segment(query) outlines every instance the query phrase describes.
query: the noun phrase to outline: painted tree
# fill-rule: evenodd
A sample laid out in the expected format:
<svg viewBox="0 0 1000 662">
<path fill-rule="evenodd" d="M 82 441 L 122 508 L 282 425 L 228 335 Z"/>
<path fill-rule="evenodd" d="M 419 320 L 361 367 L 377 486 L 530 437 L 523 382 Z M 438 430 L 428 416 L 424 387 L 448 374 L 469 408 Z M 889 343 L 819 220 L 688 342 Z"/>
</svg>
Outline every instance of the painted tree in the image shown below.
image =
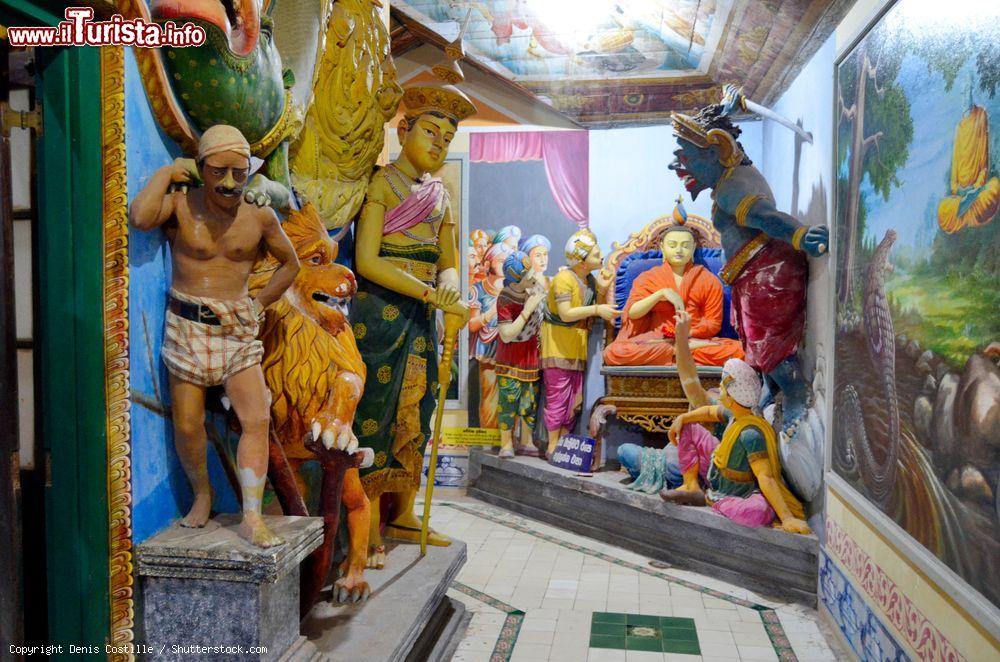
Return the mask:
<svg viewBox="0 0 1000 662">
<path fill-rule="evenodd" d="M 867 177 L 873 188 L 887 200 L 893 188 L 900 185 L 896 172 L 906 163 L 913 134 L 913 126 L 909 103 L 902 89 L 896 82 L 905 49 L 897 31 L 881 26 L 872 30 L 841 63 L 838 70 L 838 97 L 840 108 L 838 128 L 839 163 L 847 166 L 846 179 L 847 186 L 844 210 L 846 220 L 841 255 L 844 277 L 841 281 L 840 302 L 844 305 L 850 300 L 855 279 L 855 262 L 859 236 L 859 212 L 861 205 L 861 183 Z"/>
</svg>

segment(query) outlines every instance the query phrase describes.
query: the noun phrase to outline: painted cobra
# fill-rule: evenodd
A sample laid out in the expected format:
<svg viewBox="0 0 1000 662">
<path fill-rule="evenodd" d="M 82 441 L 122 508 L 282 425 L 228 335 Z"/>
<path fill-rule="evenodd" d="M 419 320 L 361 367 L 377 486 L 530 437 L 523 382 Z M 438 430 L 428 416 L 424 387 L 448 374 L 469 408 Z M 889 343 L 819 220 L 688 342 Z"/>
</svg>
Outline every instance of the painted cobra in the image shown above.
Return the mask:
<svg viewBox="0 0 1000 662">
<path fill-rule="evenodd" d="M 863 316 L 867 345 L 874 369 L 881 380 L 884 397 L 889 436 L 882 461 L 877 458 L 867 437 L 862 435 L 856 449 L 859 472 L 872 500 L 886 508 L 891 497 L 896 478 L 900 431 L 895 364 L 895 334 L 884 283 L 886 273 L 892 269 L 889 263 L 889 252 L 898 235 L 891 228 L 886 233 L 873 254 L 866 271 L 864 287 Z"/>
</svg>

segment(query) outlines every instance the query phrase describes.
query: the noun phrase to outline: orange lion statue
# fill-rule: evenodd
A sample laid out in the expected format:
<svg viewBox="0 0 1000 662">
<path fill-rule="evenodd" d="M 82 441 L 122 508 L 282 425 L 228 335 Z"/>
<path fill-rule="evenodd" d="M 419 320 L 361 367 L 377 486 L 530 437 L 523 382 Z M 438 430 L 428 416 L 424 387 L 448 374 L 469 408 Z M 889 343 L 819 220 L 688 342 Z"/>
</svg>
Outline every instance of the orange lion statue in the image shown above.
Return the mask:
<svg viewBox="0 0 1000 662">
<path fill-rule="evenodd" d="M 324 518 L 324 543 L 308 558 L 302 574 L 301 611 L 304 616 L 317 599 L 331 569 L 341 503 L 346 507 L 350 547 L 333 590 L 334 600 L 356 602 L 367 598 L 371 590 L 363 578 L 368 540 L 370 504 L 363 490 L 358 470 L 364 458 L 370 462 L 371 450 L 359 448 L 351 429 L 356 407 L 363 391 L 366 370 L 347 319 L 348 303 L 357 290 L 354 274 L 344 266 L 334 263 L 339 247 L 328 235 L 312 205 L 307 203 L 301 211 L 293 210 L 282 226 L 300 257 L 301 270 L 281 299 L 268 308 L 260 336 L 264 346 L 263 373 L 271 394 L 272 434 L 270 448 L 269 476 L 285 515 L 306 515 L 306 483 L 300 471 L 305 462 L 317 459 L 323 471 L 318 514 Z M 278 263 L 268 255 L 255 265 L 250 282 L 251 294 L 264 285 Z"/>
</svg>

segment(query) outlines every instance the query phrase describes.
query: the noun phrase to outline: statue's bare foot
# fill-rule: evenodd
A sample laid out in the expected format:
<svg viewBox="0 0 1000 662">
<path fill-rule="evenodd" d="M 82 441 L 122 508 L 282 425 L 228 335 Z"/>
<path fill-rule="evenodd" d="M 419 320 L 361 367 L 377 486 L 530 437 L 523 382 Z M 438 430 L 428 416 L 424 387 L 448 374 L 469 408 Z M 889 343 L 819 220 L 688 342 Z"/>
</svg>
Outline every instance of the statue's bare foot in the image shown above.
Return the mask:
<svg viewBox="0 0 1000 662">
<path fill-rule="evenodd" d="M 386 550 L 384 545 L 371 545 L 369 549 L 367 560 L 365 565 L 366 569 L 383 569 L 385 564 Z"/>
<path fill-rule="evenodd" d="M 680 488 L 661 491 L 660 496 L 665 501 L 682 505 L 702 506 L 706 505 L 706 501 L 704 493 L 699 487 L 694 490 L 686 489 L 683 484 Z"/>
<path fill-rule="evenodd" d="M 213 498 L 213 494 L 210 489 L 208 492 L 196 495 L 192 506 L 187 515 L 179 522 L 180 526 L 188 528 L 200 528 L 206 525 L 210 517 Z"/>
<path fill-rule="evenodd" d="M 255 514 L 244 513 L 244 517 L 237 530 L 239 536 L 257 547 L 266 548 L 284 544 L 284 540 L 270 531 L 260 516 Z"/>
</svg>

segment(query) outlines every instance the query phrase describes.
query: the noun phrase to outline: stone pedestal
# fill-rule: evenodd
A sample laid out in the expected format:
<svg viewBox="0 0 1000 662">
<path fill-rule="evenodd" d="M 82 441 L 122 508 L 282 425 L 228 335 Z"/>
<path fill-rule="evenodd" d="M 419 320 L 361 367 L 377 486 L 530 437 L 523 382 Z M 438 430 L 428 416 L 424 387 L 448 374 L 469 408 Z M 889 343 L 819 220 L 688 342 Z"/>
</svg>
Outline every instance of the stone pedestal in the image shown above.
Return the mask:
<svg viewBox="0 0 1000 662">
<path fill-rule="evenodd" d="M 427 547 L 427 556 L 419 557 L 419 546 L 414 544 L 395 544 L 387 539 L 389 547 L 385 567 L 380 570 L 365 570 L 365 578 L 372 590 L 371 597 L 364 603 L 341 605 L 322 600 L 315 605 L 302 624 L 302 631 L 317 650 L 316 660 L 380 662 L 436 662 L 449 659 L 461 636 L 464 608 L 461 603 L 453 601 L 445 594 L 466 560 L 466 544 L 456 540 L 448 547 Z"/>
<path fill-rule="evenodd" d="M 797 535 L 770 528 L 748 528 L 735 523 L 706 507 L 681 506 L 664 502 L 657 494 L 649 495 L 624 489 L 625 473 L 605 471 L 586 478 L 557 468 L 541 460 L 521 457 L 503 460 L 474 448 L 470 454 L 469 495 L 537 520 L 639 553 L 657 560 L 741 586 L 762 594 L 797 601 L 815 609 L 819 546 L 816 535 Z"/>
<path fill-rule="evenodd" d="M 137 551 L 138 573 L 141 578 L 142 618 L 144 637 L 139 641 L 153 649 L 147 657 L 158 660 L 188 660 L 194 655 L 207 655 L 206 659 L 270 661 L 279 659 L 292 648 L 302 649 L 299 627 L 300 562 L 323 541 L 322 519 L 306 517 L 265 517 L 268 527 L 285 540 L 285 544 L 269 549 L 256 548 L 238 537 L 236 530 L 240 515 L 223 515 L 211 521 L 204 529 L 188 529 L 175 525 L 139 545 Z"/>
</svg>

